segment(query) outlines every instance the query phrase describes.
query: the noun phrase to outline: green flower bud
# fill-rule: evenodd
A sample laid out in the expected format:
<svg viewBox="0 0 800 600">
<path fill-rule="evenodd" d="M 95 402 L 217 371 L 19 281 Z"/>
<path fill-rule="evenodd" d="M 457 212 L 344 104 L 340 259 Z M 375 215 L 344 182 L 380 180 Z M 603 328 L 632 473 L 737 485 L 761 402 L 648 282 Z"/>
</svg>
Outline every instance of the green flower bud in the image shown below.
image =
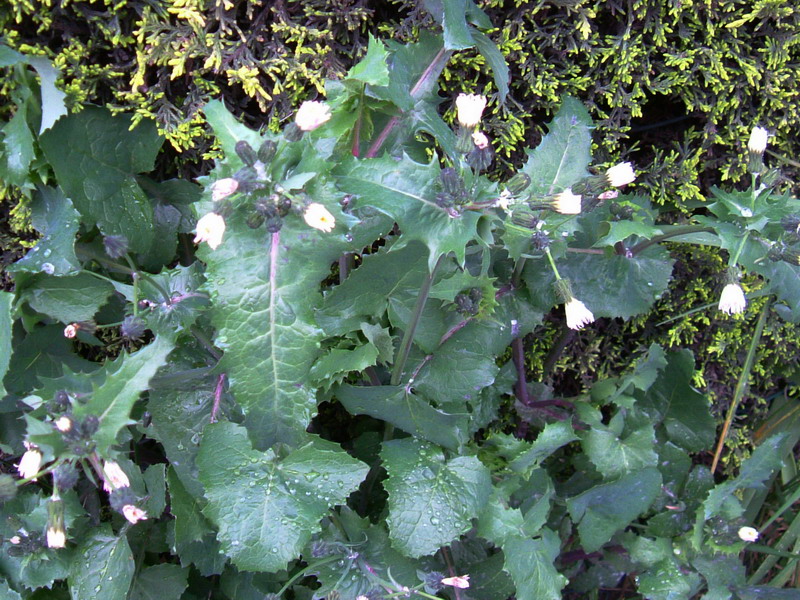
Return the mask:
<svg viewBox="0 0 800 600">
<path fill-rule="evenodd" d="M 236 143 L 235 148 L 236 153 L 239 157 L 248 167 L 252 167 L 257 162 L 258 158 L 255 151 L 247 141 L 241 140 Z"/>
<path fill-rule="evenodd" d="M 517 172 L 506 184 L 506 189 L 513 195 L 518 195 L 528 188 L 531 182 L 531 178 L 525 173 Z"/>
<path fill-rule="evenodd" d="M 277 145 L 274 141 L 270 140 L 265 140 L 262 144 L 258 151 L 258 158 L 261 162 L 266 164 L 272 161 L 276 153 Z"/>
</svg>

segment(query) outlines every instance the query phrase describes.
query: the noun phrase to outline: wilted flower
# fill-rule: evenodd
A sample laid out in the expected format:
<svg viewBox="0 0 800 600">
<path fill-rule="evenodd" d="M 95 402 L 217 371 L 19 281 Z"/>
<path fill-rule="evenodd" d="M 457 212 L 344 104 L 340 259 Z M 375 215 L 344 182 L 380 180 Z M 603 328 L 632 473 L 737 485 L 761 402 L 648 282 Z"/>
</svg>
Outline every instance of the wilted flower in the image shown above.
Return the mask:
<svg viewBox="0 0 800 600">
<path fill-rule="evenodd" d="M 103 237 L 103 242 L 106 254 L 110 257 L 116 259 L 124 256 L 128 249 L 128 241 L 123 235 L 108 235 Z"/>
<path fill-rule="evenodd" d="M 70 323 L 64 330 L 64 337 L 71 339 L 76 337 L 78 331 L 78 327 L 76 323 Z"/>
<path fill-rule="evenodd" d="M 64 529 L 53 526 L 48 528 L 46 534 L 47 546 L 52 549 L 57 549 L 64 548 L 66 543 L 66 537 Z"/>
<path fill-rule="evenodd" d="M 746 299 L 743 290 L 739 284 L 735 283 L 728 283 L 723 289 L 721 294 L 718 309 L 730 315 L 742 313 L 746 306 Z"/>
<path fill-rule="evenodd" d="M 591 311 L 580 301 L 573 297 L 565 305 L 565 309 L 567 324 L 570 329 L 578 330 L 582 329 L 585 325 L 592 323 L 595 319 Z"/>
<path fill-rule="evenodd" d="M 741 540 L 748 542 L 755 542 L 759 537 L 759 533 L 755 528 L 749 527 L 743 527 L 738 530 L 738 535 Z"/>
<path fill-rule="evenodd" d="M 17 469 L 20 476 L 25 479 L 31 478 L 39 472 L 42 462 L 43 456 L 38 447 L 28 442 L 24 442 L 26 450 L 17 466 Z"/>
<path fill-rule="evenodd" d="M 296 114 L 295 119 L 295 123 L 300 130 L 307 132 L 314 130 L 326 122 L 331 118 L 331 109 L 326 103 L 317 101 L 304 101 L 301 105 Z"/>
<path fill-rule="evenodd" d="M 629 162 L 622 162 L 610 168 L 606 171 L 606 179 L 609 185 L 613 187 L 620 187 L 629 184 L 635 180 L 636 176 L 631 163 Z"/>
<path fill-rule="evenodd" d="M 456 588 L 465 589 L 470 587 L 469 581 L 470 575 L 465 575 L 461 576 L 444 578 L 440 581 L 444 585 L 451 586 Z"/>
<path fill-rule="evenodd" d="M 130 487 L 130 482 L 127 476 L 117 462 L 111 461 L 105 461 L 103 466 L 104 484 L 103 486 L 105 491 L 110 492 L 114 489 L 126 487 Z"/>
<path fill-rule="evenodd" d="M 561 214 L 581 214 L 581 196 L 574 194 L 569 187 L 560 193 L 554 196 L 551 202 L 551 206 L 553 210 Z"/>
<path fill-rule="evenodd" d="M 613 189 L 615 190 L 608 190 L 598 195 L 598 199 L 603 200 L 609 200 L 617 198 L 619 194 L 619 190 Z"/>
<path fill-rule="evenodd" d="M 487 137 L 484 133 L 479 131 L 475 131 L 472 135 L 472 139 L 476 147 L 480 149 L 486 149 L 489 145 L 489 141 Z"/>
<path fill-rule="evenodd" d="M 196 235 L 194 239 L 194 243 L 207 242 L 210 248 L 214 250 L 221 244 L 225 229 L 225 222 L 222 216 L 216 213 L 213 212 L 205 214 L 197 223 L 196 230 Z"/>
<path fill-rule="evenodd" d="M 510 201 L 513 197 L 508 189 L 504 189 L 496 200 L 495 205 L 501 208 L 505 211 L 509 211 L 509 205 Z"/>
<path fill-rule="evenodd" d="M 748 143 L 748 151 L 759 154 L 763 154 L 766 148 L 768 140 L 768 130 L 759 126 L 757 126 L 752 129 Z"/>
<path fill-rule="evenodd" d="M 322 204 L 316 203 L 311 203 L 306 208 L 303 216 L 306 223 L 311 227 L 327 233 L 333 230 L 335 226 L 335 218 Z"/>
<path fill-rule="evenodd" d="M 126 519 L 132 524 L 136 524 L 138 521 L 147 519 L 147 513 L 143 510 L 131 504 L 127 504 L 122 508 L 122 512 Z"/>
<path fill-rule="evenodd" d="M 211 187 L 213 201 L 217 202 L 233 194 L 239 188 L 239 182 L 233 178 L 223 178 L 225 179 L 218 180 L 213 183 Z"/>
<path fill-rule="evenodd" d="M 8 540 L 11 544 L 15 545 L 19 545 L 21 543 L 21 539 L 19 535 L 15 535 Z"/>
<path fill-rule="evenodd" d="M 460 93 L 456 99 L 457 117 L 459 123 L 464 127 L 470 128 L 478 125 L 481 119 L 482 113 L 486 106 L 487 100 L 486 96 L 471 94 L 466 94 Z"/>
<path fill-rule="evenodd" d="M 137 341 L 142 338 L 146 330 L 146 324 L 142 319 L 134 315 L 129 315 L 124 318 L 120 328 L 121 334 L 126 340 Z"/>
</svg>

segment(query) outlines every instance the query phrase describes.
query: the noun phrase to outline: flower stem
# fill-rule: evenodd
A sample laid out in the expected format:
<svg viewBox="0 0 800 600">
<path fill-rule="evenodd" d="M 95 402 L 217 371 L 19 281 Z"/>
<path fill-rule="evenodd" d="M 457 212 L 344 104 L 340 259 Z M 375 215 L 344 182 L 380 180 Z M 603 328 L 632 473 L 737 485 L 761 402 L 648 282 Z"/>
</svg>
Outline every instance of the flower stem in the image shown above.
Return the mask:
<svg viewBox="0 0 800 600">
<path fill-rule="evenodd" d="M 545 251 L 547 257 L 551 267 L 557 280 L 559 281 L 562 279 L 549 249 L 548 247 Z"/>
<path fill-rule="evenodd" d="M 764 305 L 758 319 L 754 333 L 744 363 L 741 374 L 737 382 L 733 398 L 725 419 L 722 431 L 719 438 L 711 466 L 711 473 L 714 473 L 719 461 L 723 447 L 736 411 L 745 393 L 753 365 L 757 348 L 763 333 L 768 313 L 771 306 L 771 300 L 769 297 Z"/>
<path fill-rule="evenodd" d="M 396 356 L 390 382 L 390 385 L 395 386 L 399 384 L 402 377 L 404 367 L 409 355 L 414 335 L 419 324 L 420 319 L 429 295 L 435 276 L 439 268 L 444 261 L 445 255 L 441 254 L 434 267 L 421 286 L 414 309 L 414 311 L 407 326 Z"/>
</svg>

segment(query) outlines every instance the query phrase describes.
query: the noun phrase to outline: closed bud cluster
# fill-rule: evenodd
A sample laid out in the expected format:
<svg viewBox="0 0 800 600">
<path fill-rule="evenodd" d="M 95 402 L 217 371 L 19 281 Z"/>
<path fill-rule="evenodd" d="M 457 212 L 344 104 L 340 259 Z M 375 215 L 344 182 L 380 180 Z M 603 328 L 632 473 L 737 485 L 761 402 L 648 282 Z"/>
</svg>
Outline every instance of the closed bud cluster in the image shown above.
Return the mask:
<svg viewBox="0 0 800 600">
<path fill-rule="evenodd" d="M 543 230 L 537 230 L 532 233 L 530 240 L 532 248 L 537 251 L 542 252 L 548 249 L 552 242 L 552 240 L 547 232 Z"/>
<path fill-rule="evenodd" d="M 259 159 L 255 151 L 249 143 L 244 140 L 239 140 L 235 146 L 235 151 L 244 164 L 252 168 Z"/>
<path fill-rule="evenodd" d="M 467 190 L 462 179 L 458 173 L 454 168 L 448 167 L 441 171 L 440 176 L 440 181 L 442 189 L 436 196 L 436 204 L 441 207 L 447 209 L 463 206 L 468 200 Z"/>
<path fill-rule="evenodd" d="M 104 236 L 103 241 L 105 252 L 110 258 L 117 259 L 122 257 L 128 252 L 128 241 L 126 237 L 121 235 L 107 235 L 109 236 Z"/>
<path fill-rule="evenodd" d="M 483 296 L 482 291 L 478 288 L 472 288 L 467 291 L 462 292 L 455 296 L 454 301 L 458 312 L 467 316 L 475 316 L 480 310 L 480 306 Z"/>
<path fill-rule="evenodd" d="M 513 224 L 529 229 L 534 230 L 540 226 L 541 221 L 536 213 L 526 206 L 521 206 L 519 207 L 515 207 L 512 216 L 511 220 Z"/>
<path fill-rule="evenodd" d="M 50 403 L 50 411 L 54 413 L 59 413 L 68 410 L 71 406 L 70 398 L 65 390 L 58 390 Z"/>
<path fill-rule="evenodd" d="M 64 441 L 68 443 L 72 453 L 78 456 L 83 456 L 88 454 L 93 451 L 95 444 L 93 437 L 99 427 L 99 418 L 95 415 L 88 415 L 79 420 L 73 415 L 64 415 L 53 421 L 53 427 L 62 434 Z"/>
<path fill-rule="evenodd" d="M 59 491 L 65 491 L 74 487 L 77 483 L 79 478 L 79 474 L 76 468 L 70 463 L 62 463 L 52 472 L 54 484 Z"/>
<path fill-rule="evenodd" d="M 530 176 L 525 173 L 517 172 L 506 184 L 506 188 L 509 192 L 511 194 L 515 196 L 520 194 L 528 188 L 531 182 Z"/>
</svg>

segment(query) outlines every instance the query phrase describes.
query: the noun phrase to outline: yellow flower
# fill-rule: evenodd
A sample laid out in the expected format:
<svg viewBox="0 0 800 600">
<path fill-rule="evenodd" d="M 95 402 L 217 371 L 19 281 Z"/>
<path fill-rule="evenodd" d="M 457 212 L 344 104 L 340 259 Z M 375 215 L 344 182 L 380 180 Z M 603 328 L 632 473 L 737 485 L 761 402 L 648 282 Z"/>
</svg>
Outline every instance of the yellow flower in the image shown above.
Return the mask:
<svg viewBox="0 0 800 600">
<path fill-rule="evenodd" d="M 333 230 L 335 226 L 335 218 L 322 204 L 316 203 L 312 203 L 306 207 L 303 217 L 306 223 L 311 227 L 327 233 Z"/>
<path fill-rule="evenodd" d="M 226 226 L 223 217 L 216 213 L 212 212 L 206 214 L 197 222 L 196 231 L 196 235 L 194 239 L 194 243 L 207 242 L 210 248 L 214 250 L 221 244 Z"/>
<path fill-rule="evenodd" d="M 481 120 L 482 113 L 486 106 L 487 100 L 486 96 L 471 94 L 466 94 L 460 93 L 456 99 L 457 117 L 459 123 L 464 127 L 470 128 L 478 125 Z"/>
<path fill-rule="evenodd" d="M 592 323 L 595 319 L 594 316 L 588 308 L 580 301 L 573 297 L 565 305 L 565 309 L 567 324 L 570 329 L 578 330 L 582 329 L 585 325 Z"/>
<path fill-rule="evenodd" d="M 326 122 L 331 118 L 331 109 L 326 103 L 317 101 L 304 101 L 301 105 L 296 114 L 295 119 L 295 123 L 300 130 L 307 132 L 314 130 Z"/>
</svg>

